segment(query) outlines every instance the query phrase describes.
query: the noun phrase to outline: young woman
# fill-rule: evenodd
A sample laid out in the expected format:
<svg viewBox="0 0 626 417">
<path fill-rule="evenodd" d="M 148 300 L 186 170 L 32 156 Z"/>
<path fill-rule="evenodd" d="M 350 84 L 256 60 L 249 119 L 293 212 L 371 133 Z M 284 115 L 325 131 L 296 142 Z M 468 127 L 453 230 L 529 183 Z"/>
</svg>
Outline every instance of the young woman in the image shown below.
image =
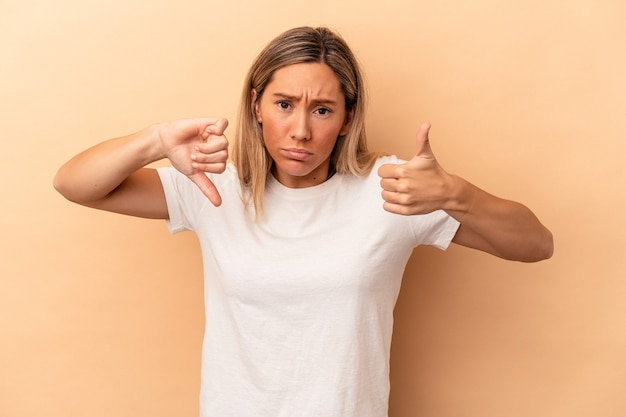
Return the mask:
<svg viewBox="0 0 626 417">
<path fill-rule="evenodd" d="M 193 230 L 198 235 L 202 250 L 205 276 L 206 328 L 203 346 L 201 416 L 332 416 L 379 417 L 387 415 L 389 388 L 389 360 L 393 312 L 406 262 L 415 247 L 424 243 L 444 249 L 453 242 L 512 260 L 533 261 L 549 258 L 553 251 L 552 236 L 528 208 L 518 203 L 498 198 L 441 169 L 429 147 L 427 123 L 418 130 L 416 155 L 409 162 L 368 152 L 364 128 L 365 91 L 358 63 L 343 39 L 326 28 L 299 27 L 281 34 L 263 50 L 252 65 L 245 82 L 232 159 L 224 133 L 228 121 L 217 118 L 193 119 L 157 124 L 130 135 L 106 141 L 75 156 L 60 169 L 54 181 L 55 188 L 68 199 L 87 206 L 135 216 L 166 219 L 171 231 Z M 145 167 L 148 163 L 168 157 L 172 167 L 155 170 Z"/>
</svg>

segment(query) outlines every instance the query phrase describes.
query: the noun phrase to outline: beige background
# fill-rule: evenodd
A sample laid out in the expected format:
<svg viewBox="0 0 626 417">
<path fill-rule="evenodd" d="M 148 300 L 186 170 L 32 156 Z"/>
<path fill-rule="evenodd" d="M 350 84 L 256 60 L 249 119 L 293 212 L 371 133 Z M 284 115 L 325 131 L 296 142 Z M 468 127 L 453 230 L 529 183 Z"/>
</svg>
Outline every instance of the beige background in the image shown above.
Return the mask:
<svg viewBox="0 0 626 417">
<path fill-rule="evenodd" d="M 321 0 L 313 2 L 262 1 L 0 0 L 0 169 L 2 204 L 0 255 L 0 415 L 7 417 L 196 416 L 202 317 L 200 257 L 193 234 L 169 235 L 163 223 L 127 218 L 71 205 L 54 192 L 50 183 L 58 166 L 73 154 L 101 140 L 133 131 L 160 120 L 203 115 L 234 117 L 243 76 L 254 55 L 270 39 L 286 28 L 303 24 L 328 26 L 343 33 L 364 65 L 372 91 L 368 123 L 372 147 L 410 158 L 416 129 L 423 120 L 433 122 L 431 142 L 441 164 L 493 193 L 527 203 L 555 234 L 556 250 L 553 260 L 531 265 L 507 262 L 456 246 L 446 252 L 419 247 L 409 263 L 398 306 L 392 365 L 391 417 L 616 417 L 626 415 L 626 275 L 624 223 L 626 176 L 622 162 L 626 149 L 626 3 L 620 0 L 426 1 Z"/>
</svg>

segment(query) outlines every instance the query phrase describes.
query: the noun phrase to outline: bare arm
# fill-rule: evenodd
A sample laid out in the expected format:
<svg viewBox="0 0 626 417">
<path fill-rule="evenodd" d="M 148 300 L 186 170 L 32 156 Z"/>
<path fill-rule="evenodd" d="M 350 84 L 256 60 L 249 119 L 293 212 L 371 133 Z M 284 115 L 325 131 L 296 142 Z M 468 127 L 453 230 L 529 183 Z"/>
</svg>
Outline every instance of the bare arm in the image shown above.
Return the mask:
<svg viewBox="0 0 626 417">
<path fill-rule="evenodd" d="M 228 122 L 224 119 L 190 119 L 154 125 L 132 134 L 103 142 L 78 154 L 61 167 L 54 179 L 54 187 L 69 200 L 90 207 L 141 217 L 166 219 L 168 215 L 164 193 L 156 170 L 144 167 L 152 162 L 165 158 L 169 158 L 173 166 L 193 180 L 214 204 L 218 205 L 222 202 L 218 192 L 206 176 L 205 172 L 223 172 L 228 155 L 227 149 L 228 144 L 223 134 Z"/>
<path fill-rule="evenodd" d="M 421 214 L 442 209 L 462 223 L 453 240 L 457 244 L 484 251 L 502 258 L 526 262 L 532 262 L 550 258 L 553 252 L 553 240 L 552 235 L 529 209 L 520 203 L 499 198 L 490 194 L 461 178 L 447 173 L 438 164 L 430 148 L 428 137 L 430 126 L 427 124 L 422 126 L 418 135 L 418 150 L 414 158 L 405 164 L 395 165 L 389 164 L 381 166 L 379 170 L 385 209 L 391 212 L 404 215 Z"/>
<path fill-rule="evenodd" d="M 505 259 L 532 262 L 550 258 L 553 252 L 553 240 L 551 232 L 544 226 L 540 222 L 533 212 L 525 206 L 517 202 L 499 198 L 484 191 L 472 184 L 458 177 L 452 176 L 458 187 L 455 209 L 445 209 L 450 215 L 460 221 L 460 226 L 453 240 L 457 244 L 481 250 Z"/>
</svg>

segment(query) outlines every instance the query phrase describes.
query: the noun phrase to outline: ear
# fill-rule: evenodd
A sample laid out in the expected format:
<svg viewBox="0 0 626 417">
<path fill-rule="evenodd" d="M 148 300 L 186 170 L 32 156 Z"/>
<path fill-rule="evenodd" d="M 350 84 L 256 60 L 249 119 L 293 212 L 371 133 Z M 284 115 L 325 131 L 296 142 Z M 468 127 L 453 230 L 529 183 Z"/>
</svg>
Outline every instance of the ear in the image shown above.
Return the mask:
<svg viewBox="0 0 626 417">
<path fill-rule="evenodd" d="M 261 113 L 259 107 L 259 96 L 256 90 L 257 89 L 252 89 L 251 92 L 251 101 L 254 112 L 256 118 L 258 123 L 262 124 L 262 120 Z"/>
<path fill-rule="evenodd" d="M 354 109 L 353 109 L 348 112 L 347 112 L 345 117 L 344 122 L 339 133 L 340 136 L 343 136 L 347 134 L 350 128 L 353 119 L 354 113 Z"/>
</svg>

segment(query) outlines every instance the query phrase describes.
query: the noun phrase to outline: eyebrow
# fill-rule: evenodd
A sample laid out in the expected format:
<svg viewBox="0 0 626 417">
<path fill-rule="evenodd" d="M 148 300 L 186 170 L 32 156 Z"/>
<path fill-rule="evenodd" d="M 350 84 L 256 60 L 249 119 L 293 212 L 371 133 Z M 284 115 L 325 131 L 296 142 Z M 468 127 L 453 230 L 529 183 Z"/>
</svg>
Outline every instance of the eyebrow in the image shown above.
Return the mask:
<svg viewBox="0 0 626 417">
<path fill-rule="evenodd" d="M 276 98 L 284 99 L 290 101 L 297 101 L 302 97 L 300 96 L 295 96 L 283 93 L 273 93 L 272 96 Z M 321 98 L 323 99 L 316 99 L 312 100 L 314 104 L 331 105 L 335 105 L 338 103 L 334 100 L 329 99 L 325 99 Z"/>
</svg>

